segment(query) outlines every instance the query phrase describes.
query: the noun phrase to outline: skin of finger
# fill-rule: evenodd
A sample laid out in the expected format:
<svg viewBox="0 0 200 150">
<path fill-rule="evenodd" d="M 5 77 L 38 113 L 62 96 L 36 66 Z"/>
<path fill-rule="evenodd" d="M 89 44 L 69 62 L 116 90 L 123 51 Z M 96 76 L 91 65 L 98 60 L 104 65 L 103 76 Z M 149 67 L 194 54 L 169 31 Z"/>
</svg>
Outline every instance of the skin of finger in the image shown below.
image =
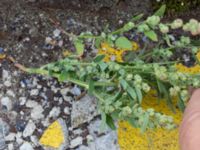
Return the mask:
<svg viewBox="0 0 200 150">
<path fill-rule="evenodd" d="M 184 116 L 181 125 L 179 129 L 179 139 L 181 150 L 194 150 L 199 149 L 200 145 L 200 89 L 198 89 L 194 91 L 190 100 L 184 113 Z"/>
</svg>

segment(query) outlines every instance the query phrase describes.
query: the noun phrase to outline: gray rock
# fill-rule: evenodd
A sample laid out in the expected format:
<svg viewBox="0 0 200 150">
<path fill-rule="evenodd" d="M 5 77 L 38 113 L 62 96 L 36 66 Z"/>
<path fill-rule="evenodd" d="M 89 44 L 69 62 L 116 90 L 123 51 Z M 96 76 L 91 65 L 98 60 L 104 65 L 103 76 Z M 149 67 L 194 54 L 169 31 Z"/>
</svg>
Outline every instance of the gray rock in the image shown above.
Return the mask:
<svg viewBox="0 0 200 150">
<path fill-rule="evenodd" d="M 78 137 L 76 138 L 72 140 L 71 140 L 70 144 L 70 148 L 74 148 L 82 144 L 83 140 L 83 138 L 82 137 Z"/>
<path fill-rule="evenodd" d="M 53 107 L 49 114 L 50 119 L 51 118 L 55 118 L 59 116 L 61 112 L 60 107 Z"/>
<path fill-rule="evenodd" d="M 90 123 L 88 127 L 88 130 L 90 134 L 91 135 L 95 138 L 98 138 L 100 135 L 108 133 L 111 131 L 112 131 L 112 130 L 108 128 L 102 129 L 101 126 L 101 120 L 99 119 L 97 119 L 91 122 Z"/>
<path fill-rule="evenodd" d="M 39 105 L 36 101 L 30 100 L 29 99 L 26 103 L 26 107 L 30 108 L 34 108 L 38 106 Z"/>
<path fill-rule="evenodd" d="M 75 128 L 84 123 L 91 121 L 94 117 L 98 115 L 97 108 L 97 102 L 95 98 L 87 95 L 85 96 L 78 101 L 74 101 L 72 105 L 71 118 L 71 123 L 73 128 Z"/>
<path fill-rule="evenodd" d="M 70 110 L 69 107 L 65 107 L 64 109 L 64 113 L 68 115 L 70 114 Z"/>
<path fill-rule="evenodd" d="M 6 94 L 9 96 L 14 97 L 15 97 L 15 93 L 11 90 L 7 90 Z"/>
<path fill-rule="evenodd" d="M 12 84 L 10 80 L 6 80 L 4 83 L 5 86 L 7 87 L 11 87 Z"/>
<path fill-rule="evenodd" d="M 38 146 L 39 145 L 39 141 L 37 137 L 37 136 L 34 135 L 30 137 L 31 141 L 34 145 L 34 146 Z"/>
<path fill-rule="evenodd" d="M 9 123 L 7 123 L 0 118 L 0 136 L 1 134 L 4 138 L 7 134 L 8 135 L 10 128 L 8 124 Z"/>
<path fill-rule="evenodd" d="M 81 147 L 76 148 L 76 150 L 91 150 L 91 148 L 83 145 L 79 146 Z"/>
<path fill-rule="evenodd" d="M 30 92 L 31 97 L 32 96 L 35 96 L 39 95 L 39 90 L 37 89 L 32 89 Z"/>
<path fill-rule="evenodd" d="M 52 38 L 50 37 L 46 37 L 45 40 L 45 44 L 51 44 L 52 40 Z"/>
<path fill-rule="evenodd" d="M 14 144 L 10 143 L 9 145 L 8 143 L 8 150 L 16 150 L 14 148 Z"/>
<path fill-rule="evenodd" d="M 29 121 L 25 128 L 23 132 L 23 137 L 25 137 L 25 138 L 32 135 L 36 128 L 36 127 L 35 123 L 31 120 L 29 120 Z"/>
<path fill-rule="evenodd" d="M 80 87 L 79 89 L 76 85 L 71 89 L 71 93 L 76 96 L 80 95 L 81 93 Z"/>
<path fill-rule="evenodd" d="M 90 149 L 93 150 L 91 149 L 100 150 L 120 150 L 119 145 L 117 143 L 117 135 L 115 131 L 113 131 L 109 133 L 96 139 L 95 141 L 88 144 Z"/>
<path fill-rule="evenodd" d="M 31 114 L 31 118 L 34 120 L 36 120 L 44 118 L 43 112 L 44 110 L 41 105 L 38 105 L 32 109 Z"/>
<path fill-rule="evenodd" d="M 2 134 L 0 134 L 0 150 L 5 150 L 7 145 L 6 146 L 5 140 Z"/>
<path fill-rule="evenodd" d="M 13 105 L 11 99 L 8 97 L 3 97 L 1 100 L 1 104 L 5 109 L 6 107 L 7 112 L 8 111 L 12 110 Z"/>
<path fill-rule="evenodd" d="M 60 36 L 61 32 L 59 29 L 55 29 L 53 32 L 54 37 L 56 37 Z"/>
<path fill-rule="evenodd" d="M 5 141 L 14 141 L 16 136 L 16 134 L 14 133 L 10 133 L 5 137 Z"/>
<path fill-rule="evenodd" d="M 20 104 L 20 105 L 24 105 L 26 102 L 26 97 L 21 97 L 19 98 Z"/>
<path fill-rule="evenodd" d="M 19 150 L 34 150 L 31 144 L 27 142 L 25 142 L 20 146 Z"/>
</svg>

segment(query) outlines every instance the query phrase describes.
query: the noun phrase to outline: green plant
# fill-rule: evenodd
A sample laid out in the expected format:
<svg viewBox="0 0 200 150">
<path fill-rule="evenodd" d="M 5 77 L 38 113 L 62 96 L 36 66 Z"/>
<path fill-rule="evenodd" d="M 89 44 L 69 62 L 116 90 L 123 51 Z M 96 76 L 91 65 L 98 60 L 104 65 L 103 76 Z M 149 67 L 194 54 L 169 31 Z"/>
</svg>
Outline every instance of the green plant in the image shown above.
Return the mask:
<svg viewBox="0 0 200 150">
<path fill-rule="evenodd" d="M 86 89 L 90 95 L 95 96 L 98 100 L 99 110 L 100 110 L 103 122 L 110 126 L 113 129 L 115 129 L 114 120 L 128 120 L 134 127 L 141 128 L 142 132 L 149 128 L 161 127 L 171 129 L 176 126 L 173 122 L 173 118 L 164 114 L 161 112 L 155 112 L 153 108 L 146 109 L 146 110 L 141 107 L 143 96 L 152 89 L 157 91 L 158 96 L 166 98 L 166 103 L 174 112 L 176 105 L 183 111 L 189 95 L 186 89 L 191 86 L 200 87 L 200 83 L 196 81 L 199 79 L 200 74 L 194 74 L 182 73 L 177 70 L 175 64 L 182 61 L 178 59 L 173 60 L 171 57 L 176 56 L 177 49 L 183 49 L 187 48 L 189 52 L 195 56 L 198 48 L 192 44 L 190 37 L 182 34 L 182 31 L 190 32 L 194 35 L 200 34 L 200 22 L 191 19 L 189 23 L 184 24 L 181 19 L 177 19 L 170 23 L 161 23 L 160 21 L 165 11 L 166 6 L 162 6 L 154 15 L 149 17 L 145 20 L 141 22 L 142 14 L 135 17 L 129 22 L 119 29 L 112 32 L 103 32 L 99 35 L 94 35 L 91 33 L 83 33 L 77 36 L 63 31 L 63 33 L 73 38 L 74 44 L 77 50 L 77 54 L 68 57 L 43 66 L 39 68 L 27 68 L 23 67 L 23 70 L 30 73 L 38 74 L 55 77 L 61 82 L 69 81 Z M 96 48 L 101 48 L 101 43 L 107 43 L 112 47 L 126 51 L 132 50 L 132 45 L 130 37 L 128 37 L 134 33 L 134 37 L 139 37 L 139 39 L 144 39 L 142 42 L 143 46 L 140 51 L 133 52 L 129 60 L 120 63 L 113 61 L 105 62 L 104 59 L 105 55 L 98 55 L 90 60 L 80 59 L 84 52 L 84 41 L 88 39 L 92 40 Z M 181 30 L 181 35 L 176 38 L 173 34 L 173 30 Z M 179 99 L 177 102 L 173 102 L 171 98 L 178 95 Z M 191 22 L 193 25 L 195 21 L 195 25 L 190 26 Z"/>
</svg>

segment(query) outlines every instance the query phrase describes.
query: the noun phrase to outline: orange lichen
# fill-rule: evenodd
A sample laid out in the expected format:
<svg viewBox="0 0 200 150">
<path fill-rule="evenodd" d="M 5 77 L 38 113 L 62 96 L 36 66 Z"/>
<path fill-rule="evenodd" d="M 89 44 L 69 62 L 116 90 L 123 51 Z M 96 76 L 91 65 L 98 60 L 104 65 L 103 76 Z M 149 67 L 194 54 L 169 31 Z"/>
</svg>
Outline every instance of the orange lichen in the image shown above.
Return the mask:
<svg viewBox="0 0 200 150">
<path fill-rule="evenodd" d="M 101 47 L 98 51 L 98 54 L 101 55 L 105 55 L 104 61 L 107 62 L 114 60 L 115 61 L 119 62 L 123 62 L 123 55 L 126 50 L 124 49 L 117 49 L 112 47 L 108 44 L 107 43 L 103 43 L 102 42 Z M 135 42 L 132 42 L 132 50 L 135 51 L 139 49 L 139 45 Z"/>
<path fill-rule="evenodd" d="M 140 129 L 135 128 L 131 126 L 128 122 L 122 121 L 123 122 L 119 122 L 118 135 L 118 140 L 121 150 L 177 150 L 179 149 L 178 140 L 178 128 L 177 128 L 173 130 L 167 130 L 162 128 L 152 129 L 147 130 L 145 133 L 141 133 Z M 174 122 L 178 124 L 180 123 L 182 116 L 181 112 L 178 109 L 175 114 L 169 108 L 164 100 L 160 100 L 158 103 L 157 97 L 156 97 L 154 92 L 151 92 L 145 96 L 142 104 L 143 108 L 154 108 L 156 111 L 164 113 L 164 114 L 172 116 L 174 118 Z"/>
</svg>

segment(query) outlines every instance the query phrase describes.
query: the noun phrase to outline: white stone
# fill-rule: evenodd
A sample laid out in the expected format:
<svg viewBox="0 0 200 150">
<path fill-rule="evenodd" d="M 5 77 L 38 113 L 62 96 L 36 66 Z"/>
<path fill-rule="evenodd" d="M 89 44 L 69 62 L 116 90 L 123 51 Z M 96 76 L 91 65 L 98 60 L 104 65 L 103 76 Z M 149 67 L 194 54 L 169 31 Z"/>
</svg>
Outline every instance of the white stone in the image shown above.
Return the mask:
<svg viewBox="0 0 200 150">
<path fill-rule="evenodd" d="M 36 126 L 32 120 L 29 120 L 29 121 L 25 128 L 23 132 L 23 137 L 25 137 L 25 138 L 32 135 L 36 128 Z"/>
<path fill-rule="evenodd" d="M 60 90 L 60 93 L 63 95 L 61 96 L 66 96 L 67 94 L 70 90 L 69 88 L 64 88 Z"/>
<path fill-rule="evenodd" d="M 81 93 L 80 87 L 79 89 L 76 85 L 71 89 L 71 93 L 76 96 L 80 95 Z"/>
<path fill-rule="evenodd" d="M 88 143 L 89 143 L 93 141 L 94 139 L 92 135 L 88 135 L 86 136 L 87 142 Z"/>
<path fill-rule="evenodd" d="M 19 98 L 20 104 L 20 105 L 24 105 L 26 102 L 26 97 L 21 97 Z"/>
<path fill-rule="evenodd" d="M 83 140 L 83 138 L 82 137 L 78 137 L 76 138 L 72 140 L 71 140 L 70 144 L 70 148 L 74 148 L 82 144 Z"/>
<path fill-rule="evenodd" d="M 11 142 L 9 145 L 8 143 L 8 150 L 14 150 L 14 146 Z"/>
<path fill-rule="evenodd" d="M 32 89 L 30 92 L 31 97 L 32 96 L 35 96 L 39 95 L 39 90 L 37 89 Z"/>
<path fill-rule="evenodd" d="M 15 93 L 11 90 L 7 90 L 6 94 L 9 96 L 14 97 L 15 97 Z"/>
<path fill-rule="evenodd" d="M 58 29 L 56 29 L 53 31 L 54 37 L 58 37 L 60 35 L 61 31 Z"/>
<path fill-rule="evenodd" d="M 65 107 L 64 109 L 64 113 L 68 115 L 70 114 L 70 110 L 69 107 Z"/>
<path fill-rule="evenodd" d="M 5 86 L 7 87 L 11 87 L 12 84 L 10 80 L 6 80 L 4 83 Z"/>
<path fill-rule="evenodd" d="M 44 118 L 43 112 L 44 110 L 41 105 L 37 105 L 39 106 L 34 107 L 31 112 L 31 118 L 35 120 L 41 119 Z"/>
<path fill-rule="evenodd" d="M 3 70 L 2 73 L 2 79 L 3 81 L 8 80 L 10 80 L 11 77 L 9 72 L 7 70 Z"/>
<path fill-rule="evenodd" d="M 39 106 L 38 102 L 32 100 L 28 100 L 26 103 L 26 107 L 30 108 L 34 108 L 38 106 Z"/>
<path fill-rule="evenodd" d="M 34 135 L 30 137 L 31 141 L 34 145 L 34 146 L 38 146 L 39 144 L 39 142 L 37 136 Z"/>
<path fill-rule="evenodd" d="M 26 142 L 21 145 L 19 150 L 34 150 L 31 144 L 27 142 Z"/>
<path fill-rule="evenodd" d="M 6 108 L 9 112 L 12 108 L 12 102 L 9 97 L 3 97 L 1 100 L 1 105 L 6 107 Z"/>
<path fill-rule="evenodd" d="M 45 42 L 46 44 L 50 44 L 52 40 L 52 38 L 50 37 L 46 37 Z"/>
<path fill-rule="evenodd" d="M 91 148 L 89 149 L 94 149 L 94 148 L 98 150 L 120 150 L 117 140 L 117 135 L 115 131 L 112 131 L 108 133 L 107 134 L 97 138 L 96 139 L 94 142 L 88 143 L 88 146 Z"/>
<path fill-rule="evenodd" d="M 50 119 L 51 118 L 55 118 L 59 116 L 61 112 L 60 107 L 53 107 L 49 114 Z"/>
<path fill-rule="evenodd" d="M 14 141 L 16 136 L 16 134 L 11 132 L 11 133 L 8 134 L 5 138 L 6 141 Z"/>
</svg>

